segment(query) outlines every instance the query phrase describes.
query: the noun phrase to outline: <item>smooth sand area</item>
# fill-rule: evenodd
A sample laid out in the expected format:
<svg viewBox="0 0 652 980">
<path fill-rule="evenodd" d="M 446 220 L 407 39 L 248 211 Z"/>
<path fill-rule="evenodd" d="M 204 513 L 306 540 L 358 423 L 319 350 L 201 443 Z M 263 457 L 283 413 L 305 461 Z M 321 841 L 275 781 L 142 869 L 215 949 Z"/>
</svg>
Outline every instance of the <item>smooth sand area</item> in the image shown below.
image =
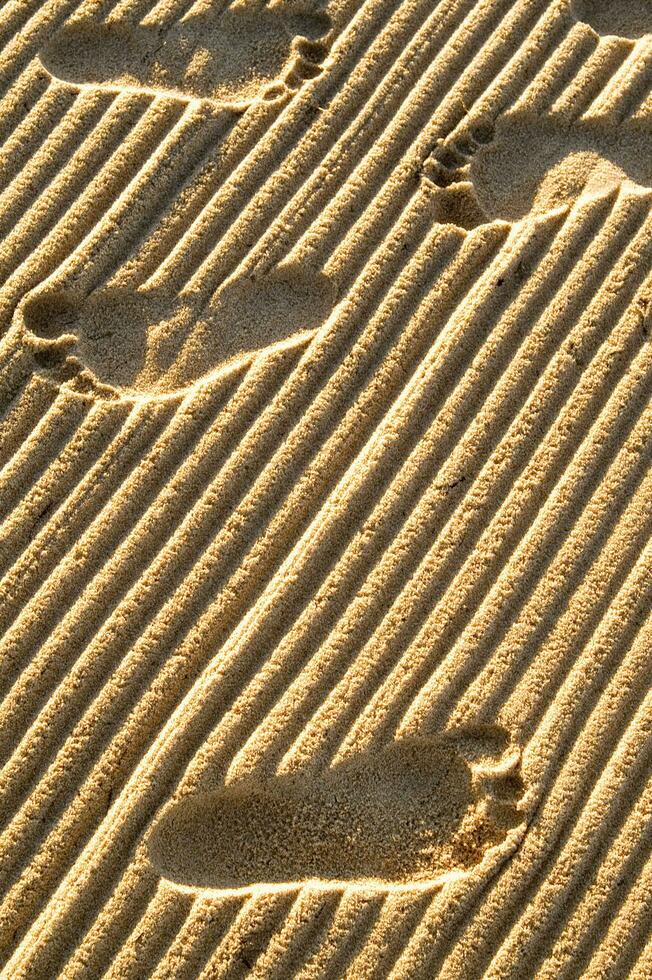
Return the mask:
<svg viewBox="0 0 652 980">
<path fill-rule="evenodd" d="M 652 977 L 652 282 L 652 1 L 640 0 L 6 0 L 0 9 L 0 973 L 9 980 L 305 978 L 492 980 Z"/>
</svg>

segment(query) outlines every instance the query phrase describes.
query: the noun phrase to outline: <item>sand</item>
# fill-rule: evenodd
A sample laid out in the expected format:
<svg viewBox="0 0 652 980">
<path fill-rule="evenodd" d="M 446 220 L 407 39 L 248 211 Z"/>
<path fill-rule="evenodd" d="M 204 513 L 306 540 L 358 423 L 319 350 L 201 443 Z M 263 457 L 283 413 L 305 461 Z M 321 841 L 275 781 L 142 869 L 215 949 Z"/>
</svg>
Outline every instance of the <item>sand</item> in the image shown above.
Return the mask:
<svg viewBox="0 0 652 980">
<path fill-rule="evenodd" d="M 589 978 L 652 977 L 652 309 L 652 4 L 647 0 L 125 0 L 9 0 L 0 7 L 0 883 L 0 953 L 3 978 L 133 978 Z"/>
</svg>

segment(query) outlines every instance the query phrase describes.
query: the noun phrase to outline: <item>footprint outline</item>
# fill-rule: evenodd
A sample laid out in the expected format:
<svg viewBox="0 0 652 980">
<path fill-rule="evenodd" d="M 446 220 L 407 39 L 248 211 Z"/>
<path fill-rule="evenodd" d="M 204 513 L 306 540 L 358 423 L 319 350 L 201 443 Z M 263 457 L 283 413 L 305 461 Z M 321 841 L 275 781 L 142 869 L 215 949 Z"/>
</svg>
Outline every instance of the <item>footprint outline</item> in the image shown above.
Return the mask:
<svg viewBox="0 0 652 980">
<path fill-rule="evenodd" d="M 637 151 L 637 141 L 646 142 L 652 152 L 652 131 L 642 124 L 624 123 L 614 127 L 604 120 L 570 120 L 550 114 L 537 115 L 519 107 L 499 116 L 494 123 L 475 126 L 440 139 L 424 158 L 421 171 L 422 177 L 432 188 L 440 221 L 470 230 L 482 224 L 501 221 L 509 224 L 573 207 L 579 200 L 620 190 L 624 186 L 643 193 L 652 189 L 652 165 L 647 168 L 638 162 L 649 157 Z M 523 170 L 531 175 L 529 181 L 508 183 L 505 178 L 514 162 L 509 156 L 518 155 Z M 568 171 L 572 166 L 578 178 L 579 186 L 568 188 Z M 552 199 L 545 200 L 546 187 Z M 556 182 L 560 193 L 555 201 Z"/>
<path fill-rule="evenodd" d="M 39 60 L 46 71 L 57 81 L 78 88 L 98 88 L 120 92 L 130 91 L 184 101 L 205 101 L 222 109 L 241 112 L 259 99 L 277 99 L 295 93 L 304 82 L 322 73 L 333 41 L 332 23 L 325 0 L 239 0 L 215 11 L 211 8 L 186 16 L 159 30 L 155 26 L 114 19 L 99 20 L 86 15 L 69 19 L 39 52 Z M 255 74 L 263 66 L 267 74 Z"/>
<path fill-rule="evenodd" d="M 490 875 L 518 845 L 527 827 L 520 749 L 496 726 L 488 726 L 496 738 L 472 727 L 433 736 L 403 736 L 382 749 L 341 760 L 325 771 L 286 773 L 258 780 L 250 776 L 206 792 L 195 792 L 169 804 L 154 824 L 148 839 L 149 859 L 155 871 L 173 887 L 194 893 L 244 896 L 262 892 L 288 892 L 304 886 L 317 889 L 389 892 L 433 892 L 474 875 Z M 268 851 L 266 868 L 259 864 L 260 874 L 252 870 L 246 882 L 232 869 L 232 877 L 193 879 L 187 864 L 175 877 L 174 862 L 193 852 L 187 835 L 195 817 L 194 838 L 214 843 L 220 807 L 226 833 L 245 827 L 244 833 L 226 842 L 223 853 L 243 862 L 252 858 L 247 833 L 255 838 L 264 834 Z M 432 760 L 440 764 L 444 788 L 461 796 L 449 827 L 440 843 L 423 817 L 422 796 L 410 796 L 412 775 L 428 773 Z M 443 870 L 417 875 L 399 864 L 402 859 L 414 860 L 415 844 L 420 841 L 435 849 L 433 860 L 442 860 L 449 846 L 455 859 Z M 371 861 L 394 861 L 395 877 L 365 874 L 361 864 L 343 875 L 341 860 L 349 860 L 365 842 Z M 385 806 L 381 792 L 374 793 L 373 778 L 379 777 L 389 789 L 389 801 Z M 254 810 L 247 828 L 237 815 L 248 806 Z M 315 845 L 311 856 L 305 842 L 310 833 Z M 289 856 L 283 873 L 283 844 Z M 323 860 L 336 869 L 325 874 Z M 304 871 L 295 873 L 297 863 L 305 862 Z M 199 862 L 205 876 L 206 856 Z M 178 831 L 186 833 L 185 841 L 179 840 Z M 429 854 L 425 844 L 418 854 Z M 313 806 L 301 808 L 307 798 Z M 372 803 L 382 811 L 370 812 Z M 437 825 L 446 832 L 445 820 Z M 417 771 L 420 758 L 424 771 Z"/>
</svg>

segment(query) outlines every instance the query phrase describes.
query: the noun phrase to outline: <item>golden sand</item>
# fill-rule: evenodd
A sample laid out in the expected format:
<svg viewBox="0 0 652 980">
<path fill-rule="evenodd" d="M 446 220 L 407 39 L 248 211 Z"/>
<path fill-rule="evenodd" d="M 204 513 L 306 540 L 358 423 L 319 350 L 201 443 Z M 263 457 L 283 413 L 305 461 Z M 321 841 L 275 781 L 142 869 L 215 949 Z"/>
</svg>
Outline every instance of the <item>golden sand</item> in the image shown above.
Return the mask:
<svg viewBox="0 0 652 980">
<path fill-rule="evenodd" d="M 4 978 L 20 978 L 447 978 L 652 978 L 652 309 L 652 4 L 645 0 L 8 0 L 0 6 L 0 688 L 0 952 Z"/>
</svg>

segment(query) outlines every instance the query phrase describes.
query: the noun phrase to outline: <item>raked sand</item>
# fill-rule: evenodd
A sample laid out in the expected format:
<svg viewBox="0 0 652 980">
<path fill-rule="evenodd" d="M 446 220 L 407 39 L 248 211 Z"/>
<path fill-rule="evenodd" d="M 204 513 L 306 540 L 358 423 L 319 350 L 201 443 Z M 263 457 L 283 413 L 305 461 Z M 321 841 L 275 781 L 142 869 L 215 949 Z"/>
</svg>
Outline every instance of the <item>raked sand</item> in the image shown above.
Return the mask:
<svg viewBox="0 0 652 980">
<path fill-rule="evenodd" d="M 261 978 L 652 978 L 652 2 L 643 0 L 7 0 L 0 7 L 0 696 L 0 950 L 5 978 Z"/>
</svg>

